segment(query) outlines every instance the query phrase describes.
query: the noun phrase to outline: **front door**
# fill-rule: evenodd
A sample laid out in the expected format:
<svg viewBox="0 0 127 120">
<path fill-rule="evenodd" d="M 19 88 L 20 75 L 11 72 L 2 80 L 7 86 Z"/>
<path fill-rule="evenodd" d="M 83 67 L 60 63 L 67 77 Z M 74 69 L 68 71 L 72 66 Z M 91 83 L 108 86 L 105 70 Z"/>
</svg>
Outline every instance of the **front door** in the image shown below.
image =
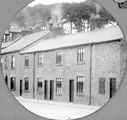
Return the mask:
<svg viewBox="0 0 127 120">
<path fill-rule="evenodd" d="M 54 92 L 54 81 L 52 79 L 50 82 L 50 100 L 53 100 Z"/>
<path fill-rule="evenodd" d="M 69 102 L 74 102 L 74 80 L 70 80 L 69 83 Z"/>
<path fill-rule="evenodd" d="M 21 79 L 20 82 L 20 94 L 19 92 L 20 96 L 22 96 L 23 90 L 23 83 Z"/>
<path fill-rule="evenodd" d="M 115 94 L 116 90 L 116 78 L 110 78 L 110 98 Z"/>
<path fill-rule="evenodd" d="M 46 79 L 44 82 L 44 99 L 47 100 L 48 100 L 48 81 Z"/>
</svg>

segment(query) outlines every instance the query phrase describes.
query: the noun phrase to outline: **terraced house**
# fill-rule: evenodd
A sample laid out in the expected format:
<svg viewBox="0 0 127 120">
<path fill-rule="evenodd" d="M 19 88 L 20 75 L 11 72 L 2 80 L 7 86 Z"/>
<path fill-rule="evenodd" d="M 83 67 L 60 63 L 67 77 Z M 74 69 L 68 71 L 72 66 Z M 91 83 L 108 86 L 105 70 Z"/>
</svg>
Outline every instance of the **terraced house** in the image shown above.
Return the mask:
<svg viewBox="0 0 127 120">
<path fill-rule="evenodd" d="M 48 36 L 49 32 L 50 31 L 42 31 L 44 32 L 40 32 L 32 34 L 27 35 L 19 38 L 19 39 L 12 41 L 9 42 L 10 45 L 9 46 L 8 43 L 3 44 L 3 46 L 8 45 L 5 49 L 2 49 L 1 53 L 2 57 L 1 61 L 2 63 L 2 69 L 5 80 L 6 83 L 14 95 L 19 95 L 19 84 L 18 82 L 21 76 L 22 76 L 21 67 L 22 67 L 21 64 L 22 63 L 21 59 L 20 50 L 26 47 L 28 47 L 36 43 L 37 41 L 38 43 L 40 39 L 43 40 Z"/>
<path fill-rule="evenodd" d="M 6 57 L 11 56 L 11 58 L 8 63 L 8 66 L 15 66 L 16 71 L 12 73 L 12 69 L 3 69 L 5 80 L 8 80 L 8 85 L 15 95 L 30 98 L 46 100 L 50 100 L 66 102 L 70 102 L 87 104 L 98 105 L 102 105 L 106 103 L 114 94 L 118 88 L 121 82 L 124 73 L 126 61 L 126 53 L 125 46 L 123 38 L 123 34 L 118 26 L 112 26 L 114 27 L 100 29 L 96 29 L 92 31 L 88 32 L 83 32 L 71 35 L 60 36 L 52 39 L 43 40 L 33 45 L 24 48 L 19 50 L 19 54 L 20 58 L 13 58 L 13 52 L 9 52 L 7 48 L 2 51 L 2 55 L 4 56 L 5 65 L 6 63 Z M 14 47 L 12 44 L 11 46 L 13 49 Z M 16 65 L 13 65 L 14 61 Z"/>
</svg>

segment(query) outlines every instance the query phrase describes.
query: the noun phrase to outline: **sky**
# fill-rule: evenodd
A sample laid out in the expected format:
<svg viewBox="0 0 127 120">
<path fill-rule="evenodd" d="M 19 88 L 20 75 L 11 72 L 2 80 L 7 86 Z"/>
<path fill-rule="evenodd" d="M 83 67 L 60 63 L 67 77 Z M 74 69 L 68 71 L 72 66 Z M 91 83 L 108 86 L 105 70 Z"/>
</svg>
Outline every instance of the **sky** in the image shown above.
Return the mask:
<svg viewBox="0 0 127 120">
<path fill-rule="evenodd" d="M 82 2 L 87 0 L 37 0 L 33 1 L 33 2 L 29 4 L 29 6 L 33 6 L 41 3 L 44 4 L 52 4 L 56 3 L 69 2 Z"/>
</svg>

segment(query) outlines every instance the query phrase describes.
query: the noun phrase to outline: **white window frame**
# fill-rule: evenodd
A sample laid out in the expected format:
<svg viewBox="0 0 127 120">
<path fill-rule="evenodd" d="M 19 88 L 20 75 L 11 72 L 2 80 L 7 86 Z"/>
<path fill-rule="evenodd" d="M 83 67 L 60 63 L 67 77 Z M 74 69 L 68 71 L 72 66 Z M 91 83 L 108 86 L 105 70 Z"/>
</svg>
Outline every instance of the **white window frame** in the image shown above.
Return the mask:
<svg viewBox="0 0 127 120">
<path fill-rule="evenodd" d="M 62 94 L 62 78 L 56 78 L 56 94 Z"/>
</svg>

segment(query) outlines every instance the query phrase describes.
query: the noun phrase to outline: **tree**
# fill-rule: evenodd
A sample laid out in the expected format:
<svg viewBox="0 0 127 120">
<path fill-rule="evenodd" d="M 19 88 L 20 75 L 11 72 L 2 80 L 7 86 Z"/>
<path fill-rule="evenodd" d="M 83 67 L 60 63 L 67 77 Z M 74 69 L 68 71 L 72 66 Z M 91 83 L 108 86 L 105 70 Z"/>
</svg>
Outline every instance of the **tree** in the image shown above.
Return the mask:
<svg viewBox="0 0 127 120">
<path fill-rule="evenodd" d="M 112 25 L 112 22 L 116 22 L 113 16 L 108 12 L 106 12 L 108 11 L 103 8 L 101 8 L 99 12 L 100 16 L 100 19 L 97 20 L 97 23 L 100 28 L 104 25 L 111 23 Z"/>
<path fill-rule="evenodd" d="M 66 21 L 66 22 L 70 22 L 71 26 L 72 24 L 73 23 L 79 32 L 83 30 L 84 30 L 86 21 L 88 21 L 89 24 L 89 20 L 91 16 L 91 12 L 95 12 L 96 8 L 95 10 L 95 6 L 92 5 L 92 6 L 86 4 L 86 2 L 83 2 L 79 3 L 70 3 L 72 4 L 68 3 L 64 3 L 63 8 L 63 12 L 64 10 L 63 15 L 63 19 L 67 20 Z"/>
<path fill-rule="evenodd" d="M 92 0 L 86 0 L 88 1 L 77 3 L 63 3 L 59 4 L 45 5 L 41 4 L 31 7 L 27 7 L 22 10 L 15 18 L 13 21 L 13 22 L 22 28 L 23 27 L 32 27 L 37 25 L 37 24 L 43 27 L 47 27 L 51 19 L 61 19 L 62 22 L 65 23 L 67 22 L 70 23 L 71 29 L 72 32 L 72 25 L 74 25 L 76 29 L 80 32 L 80 31 L 84 31 L 86 22 L 89 24 L 91 16 L 91 13 L 95 13 L 96 15 L 97 11 L 100 15 L 100 18 L 97 18 L 96 21 L 99 28 L 100 28 L 105 25 L 109 23 L 115 22 L 114 18 L 103 8 L 101 6 L 98 10 L 96 3 L 91 1 Z"/>
</svg>

